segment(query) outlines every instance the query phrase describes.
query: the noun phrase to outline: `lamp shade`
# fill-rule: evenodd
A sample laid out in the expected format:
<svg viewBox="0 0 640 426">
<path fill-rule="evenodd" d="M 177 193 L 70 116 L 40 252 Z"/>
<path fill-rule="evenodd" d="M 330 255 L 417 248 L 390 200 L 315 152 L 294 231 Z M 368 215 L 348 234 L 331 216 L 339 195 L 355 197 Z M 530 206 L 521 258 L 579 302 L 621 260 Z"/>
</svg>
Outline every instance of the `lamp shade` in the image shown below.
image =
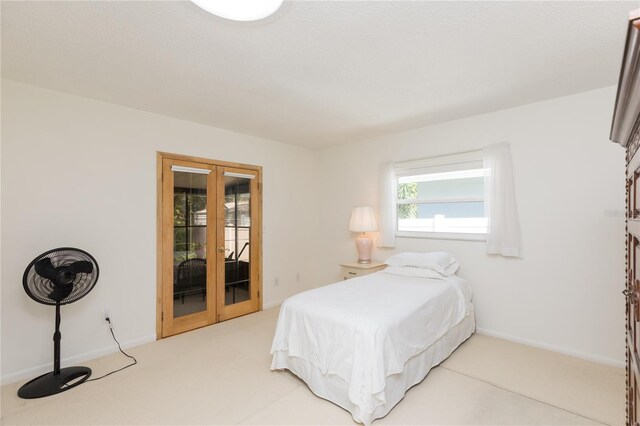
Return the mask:
<svg viewBox="0 0 640 426">
<path fill-rule="evenodd" d="M 358 207 L 354 207 L 352 213 L 349 228 L 350 231 L 355 232 L 360 232 L 377 231 L 377 225 L 373 209 L 372 207 L 364 206 L 360 206 Z"/>
</svg>

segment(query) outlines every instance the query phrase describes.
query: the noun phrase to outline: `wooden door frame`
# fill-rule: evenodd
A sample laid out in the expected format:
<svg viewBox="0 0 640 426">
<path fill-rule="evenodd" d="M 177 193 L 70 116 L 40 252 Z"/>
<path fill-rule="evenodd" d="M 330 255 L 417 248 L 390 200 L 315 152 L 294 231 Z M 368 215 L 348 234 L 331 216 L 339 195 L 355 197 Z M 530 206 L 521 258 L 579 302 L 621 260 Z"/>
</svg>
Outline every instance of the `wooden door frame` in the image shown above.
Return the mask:
<svg viewBox="0 0 640 426">
<path fill-rule="evenodd" d="M 256 261 L 258 270 L 257 276 L 258 292 L 258 311 L 263 310 L 263 294 L 262 229 L 262 166 L 251 165 L 241 163 L 221 161 L 199 157 L 177 154 L 158 151 L 156 157 L 156 164 L 157 174 L 156 178 L 157 194 L 157 199 L 156 264 L 156 336 L 157 340 L 162 339 L 163 289 L 163 225 L 162 221 L 163 199 L 163 160 L 168 159 L 195 162 L 218 167 L 223 167 L 238 168 L 256 171 L 258 188 L 257 193 L 256 207 L 258 210 L 258 219 L 256 225 L 256 235 L 258 249 L 255 253 L 257 259 L 251 259 Z"/>
</svg>

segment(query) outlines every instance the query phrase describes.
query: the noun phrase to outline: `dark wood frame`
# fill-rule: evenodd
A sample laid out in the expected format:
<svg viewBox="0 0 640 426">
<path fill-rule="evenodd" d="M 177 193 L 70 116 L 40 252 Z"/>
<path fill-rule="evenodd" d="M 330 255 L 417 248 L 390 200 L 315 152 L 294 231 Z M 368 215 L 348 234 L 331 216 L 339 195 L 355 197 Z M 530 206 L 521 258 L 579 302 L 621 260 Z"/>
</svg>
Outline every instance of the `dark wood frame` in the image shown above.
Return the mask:
<svg viewBox="0 0 640 426">
<path fill-rule="evenodd" d="M 627 425 L 639 425 L 640 415 L 640 272 L 640 214 L 637 197 L 640 186 L 640 127 L 640 9 L 630 13 L 627 34 L 612 123 L 610 139 L 625 148 L 627 164 L 626 169 L 626 275 L 624 295 L 626 300 L 625 306 L 626 352 L 626 385 L 627 389 L 626 404 Z"/>
</svg>

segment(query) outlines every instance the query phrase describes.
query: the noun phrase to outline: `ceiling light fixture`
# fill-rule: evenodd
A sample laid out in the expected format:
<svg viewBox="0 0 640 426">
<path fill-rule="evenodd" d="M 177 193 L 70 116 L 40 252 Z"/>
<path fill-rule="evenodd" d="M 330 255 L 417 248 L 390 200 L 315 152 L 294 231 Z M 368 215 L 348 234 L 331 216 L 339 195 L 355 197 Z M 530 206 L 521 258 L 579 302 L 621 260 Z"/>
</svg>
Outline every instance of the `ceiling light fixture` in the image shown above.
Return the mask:
<svg viewBox="0 0 640 426">
<path fill-rule="evenodd" d="M 255 21 L 263 19 L 273 14 L 279 9 L 284 0 L 190 0 L 195 4 L 206 11 L 217 16 L 230 20 L 241 21 Z"/>
</svg>

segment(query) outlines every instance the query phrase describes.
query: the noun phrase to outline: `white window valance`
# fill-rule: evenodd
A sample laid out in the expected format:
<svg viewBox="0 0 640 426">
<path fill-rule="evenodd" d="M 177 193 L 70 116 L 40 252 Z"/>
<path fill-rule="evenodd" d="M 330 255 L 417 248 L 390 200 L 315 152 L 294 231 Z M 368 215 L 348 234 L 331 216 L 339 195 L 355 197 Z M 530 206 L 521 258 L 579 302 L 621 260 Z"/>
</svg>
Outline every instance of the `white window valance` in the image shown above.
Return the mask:
<svg viewBox="0 0 640 426">
<path fill-rule="evenodd" d="M 459 154 L 441 156 L 402 162 L 398 162 L 393 164 L 397 176 L 400 177 L 423 174 L 440 173 L 482 168 L 482 154 L 480 150 L 475 151 L 471 151 Z"/>
</svg>

